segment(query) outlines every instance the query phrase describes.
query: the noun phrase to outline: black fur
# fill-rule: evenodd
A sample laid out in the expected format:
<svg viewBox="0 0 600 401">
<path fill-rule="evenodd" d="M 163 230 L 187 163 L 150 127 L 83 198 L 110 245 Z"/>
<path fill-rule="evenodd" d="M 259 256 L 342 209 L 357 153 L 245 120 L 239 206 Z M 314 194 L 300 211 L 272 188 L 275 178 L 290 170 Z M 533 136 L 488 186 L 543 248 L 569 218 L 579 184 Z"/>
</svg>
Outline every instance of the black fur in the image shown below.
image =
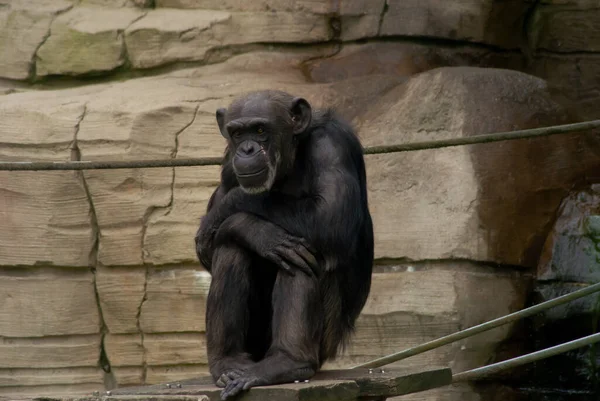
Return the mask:
<svg viewBox="0 0 600 401">
<path fill-rule="evenodd" d="M 233 102 L 228 110 L 218 109 L 217 118 L 222 133 L 228 140 L 220 185 L 213 194 L 195 239 L 199 259 L 212 276 L 206 315 L 208 357 L 210 371 L 217 385 L 224 387 L 222 398 L 227 398 L 251 387 L 308 379 L 344 345 L 369 294 L 373 259 L 373 228 L 368 206 L 365 167 L 362 147 L 352 128 L 329 111 L 313 111 L 305 100 L 276 90 L 252 93 Z M 275 178 L 268 183 L 267 173 L 262 173 L 240 185 L 240 174 L 264 168 Z M 263 126 L 255 125 L 257 121 L 269 121 Z"/>
</svg>

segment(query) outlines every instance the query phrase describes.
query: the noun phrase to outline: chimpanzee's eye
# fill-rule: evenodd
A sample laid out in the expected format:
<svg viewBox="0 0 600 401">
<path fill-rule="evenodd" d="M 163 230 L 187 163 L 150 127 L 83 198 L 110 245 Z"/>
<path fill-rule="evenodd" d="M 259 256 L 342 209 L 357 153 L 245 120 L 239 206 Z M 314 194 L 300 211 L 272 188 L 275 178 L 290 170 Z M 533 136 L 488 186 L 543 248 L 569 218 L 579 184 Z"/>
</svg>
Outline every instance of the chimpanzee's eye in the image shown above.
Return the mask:
<svg viewBox="0 0 600 401">
<path fill-rule="evenodd" d="M 263 128 L 262 127 L 258 127 L 257 132 L 259 134 L 263 134 L 264 132 Z"/>
<path fill-rule="evenodd" d="M 241 134 L 239 130 L 235 131 L 234 131 L 232 135 L 233 137 L 237 139 L 238 138 L 239 138 Z"/>
</svg>

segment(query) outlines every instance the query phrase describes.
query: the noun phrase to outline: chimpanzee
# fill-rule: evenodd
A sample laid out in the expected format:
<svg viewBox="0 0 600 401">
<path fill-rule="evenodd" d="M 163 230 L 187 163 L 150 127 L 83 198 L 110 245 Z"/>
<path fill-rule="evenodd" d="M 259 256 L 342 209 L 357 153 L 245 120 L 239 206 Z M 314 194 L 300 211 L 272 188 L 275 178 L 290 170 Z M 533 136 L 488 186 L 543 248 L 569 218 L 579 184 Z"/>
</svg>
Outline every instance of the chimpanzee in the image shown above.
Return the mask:
<svg viewBox="0 0 600 401">
<path fill-rule="evenodd" d="M 370 290 L 374 245 L 372 221 L 368 206 L 363 148 L 352 127 L 338 118 L 332 110 L 314 111 L 306 100 L 280 91 L 269 90 L 253 92 L 233 101 L 228 109 L 220 108 L 215 113 L 221 133 L 227 140 L 220 184 L 211 197 L 195 238 L 199 260 L 212 275 L 206 310 L 207 348 L 210 372 L 217 386 L 224 387 L 221 397 L 226 399 L 252 387 L 310 379 L 327 359 L 335 357 L 353 331 L 355 321 L 364 305 Z"/>
</svg>

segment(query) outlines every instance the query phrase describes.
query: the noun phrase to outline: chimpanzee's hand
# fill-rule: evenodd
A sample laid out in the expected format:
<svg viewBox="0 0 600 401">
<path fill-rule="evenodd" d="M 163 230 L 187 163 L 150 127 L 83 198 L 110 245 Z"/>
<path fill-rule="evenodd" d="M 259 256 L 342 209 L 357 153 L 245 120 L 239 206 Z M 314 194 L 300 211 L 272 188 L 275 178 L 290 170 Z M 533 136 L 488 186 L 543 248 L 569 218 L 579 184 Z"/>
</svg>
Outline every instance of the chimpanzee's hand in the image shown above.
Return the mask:
<svg viewBox="0 0 600 401">
<path fill-rule="evenodd" d="M 292 275 L 296 274 L 294 270 L 299 270 L 308 275 L 319 275 L 319 266 L 315 256 L 316 252 L 305 239 L 290 234 L 282 228 L 257 216 L 247 213 L 236 213 L 225 220 L 219 228 L 215 237 L 215 244 L 221 243 L 233 240 L 241 244 L 261 257 L 273 262 L 284 271 Z"/>
<path fill-rule="evenodd" d="M 269 238 L 265 238 L 262 242 L 257 243 L 257 253 L 262 257 L 274 263 L 287 273 L 295 275 L 295 268 L 310 276 L 317 275 L 319 270 L 317 261 L 314 255 L 314 251 L 310 246 L 307 241 L 302 238 L 291 235 L 284 231 L 278 235 L 274 233 Z"/>
</svg>

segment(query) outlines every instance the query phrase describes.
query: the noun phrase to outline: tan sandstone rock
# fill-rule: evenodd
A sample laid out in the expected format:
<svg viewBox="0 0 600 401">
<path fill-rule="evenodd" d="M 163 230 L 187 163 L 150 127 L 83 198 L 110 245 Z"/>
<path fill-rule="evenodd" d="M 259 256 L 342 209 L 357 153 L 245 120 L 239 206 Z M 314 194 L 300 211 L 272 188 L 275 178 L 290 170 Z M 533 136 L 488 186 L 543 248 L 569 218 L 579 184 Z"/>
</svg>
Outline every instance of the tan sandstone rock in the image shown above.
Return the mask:
<svg viewBox="0 0 600 401">
<path fill-rule="evenodd" d="M 63 384 L 94 384 L 98 386 L 103 385 L 103 374 L 102 370 L 97 368 L 60 368 L 51 370 L 31 369 L 16 369 L 6 370 L 0 369 L 0 387 L 12 387 L 10 386 L 20 387 Z"/>
<path fill-rule="evenodd" d="M 214 40 L 214 35 L 211 29 L 213 25 L 225 22 L 231 18 L 230 14 L 222 11 L 158 9 L 148 13 L 145 17 L 132 24 L 127 30 L 125 39 L 131 64 L 136 68 L 148 68 L 179 61 L 197 61 L 202 60 L 209 49 L 217 44 Z"/>
<path fill-rule="evenodd" d="M 129 386 L 140 385 L 144 384 L 144 369 L 137 367 L 116 367 L 111 370 L 113 375 L 118 386 Z"/>
<path fill-rule="evenodd" d="M 521 0 L 498 1 L 492 0 L 462 0 L 449 3 L 432 0 L 387 0 L 388 8 L 384 14 L 380 32 L 381 36 L 398 35 L 438 37 L 448 39 L 487 43 L 510 48 L 518 47 L 521 41 L 522 18 L 529 6 Z"/>
<path fill-rule="evenodd" d="M 600 10 L 596 1 L 587 1 L 569 2 L 565 5 L 558 1 L 548 5 L 543 4 L 536 8 L 532 23 L 529 28 L 534 47 L 541 50 L 547 50 L 555 52 L 600 52 Z"/>
<path fill-rule="evenodd" d="M 150 7 L 154 0 L 80 0 L 81 4 L 86 5 L 93 5 L 109 7 Z"/>
<path fill-rule="evenodd" d="M 544 244 L 537 268 L 537 278 L 539 282 L 545 282 L 588 283 L 593 284 L 600 281 L 600 231 L 600 183 L 571 193 L 562 201 L 553 226 Z"/>
<path fill-rule="evenodd" d="M 12 274 L 3 270 L 0 282 L 0 299 L 2 303 L 0 310 L 0 336 L 9 337 L 35 337 L 99 333 L 100 323 L 98 307 L 96 303 L 93 276 L 90 271 L 67 271 L 56 269 L 51 269 L 32 274 L 28 272 L 16 272 Z"/>
<path fill-rule="evenodd" d="M 93 248 L 95 235 L 91 223 L 90 206 L 80 173 L 65 171 L 19 172 L 1 171 L 0 177 L 0 265 L 30 265 L 43 263 L 67 266 L 88 266 Z M 0 144 L 0 159 L 8 161 L 70 161 L 78 124 L 84 111 L 84 90 L 67 90 L 54 93 L 28 93 L 5 95 L 0 102 Z"/>
<path fill-rule="evenodd" d="M 50 32 L 50 25 L 56 15 L 66 11 L 72 7 L 72 2 L 59 0 L 55 1 L 50 0 L 36 1 L 35 4 L 26 0 L 12 0 L 5 9 L 0 6 L 0 77 L 22 80 L 29 78 L 34 70 L 34 58 L 37 50 L 47 38 Z"/>
<path fill-rule="evenodd" d="M 332 7 L 327 0 L 262 0 L 254 1 L 230 0 L 156 0 L 156 7 L 191 9 L 214 9 L 238 11 L 298 11 L 325 12 Z"/>
<path fill-rule="evenodd" d="M 104 347 L 107 356 L 110 363 L 111 367 L 121 367 L 142 366 L 144 363 L 144 346 L 141 334 L 107 334 L 104 338 Z"/>
<path fill-rule="evenodd" d="M 0 368 L 46 368 L 83 367 L 95 367 L 98 363 L 100 352 L 100 344 L 101 338 L 100 334 L 91 335 L 25 338 L 0 338 L 0 354 L 2 358 Z"/>
<path fill-rule="evenodd" d="M 152 367 L 148 367 L 146 379 L 146 383 L 153 384 L 163 383 L 195 378 L 208 375 L 208 365 L 179 365 L 177 366 L 170 366 L 166 367 L 160 366 Z"/>
<path fill-rule="evenodd" d="M 184 93 L 174 91 L 178 85 L 158 85 L 145 86 L 149 81 L 142 81 L 135 83 L 116 86 L 98 94 L 86 107 L 86 114 L 80 126 L 79 143 L 83 160 L 99 160 L 114 159 L 127 160 L 168 158 L 176 153 L 176 135 L 193 120 L 195 105 L 184 102 L 187 96 L 192 96 L 189 89 Z M 98 260 L 105 265 L 135 265 L 143 263 L 142 241 L 144 236 L 146 219 L 161 208 L 166 208 L 171 203 L 173 175 L 172 169 L 134 169 L 85 171 L 85 175 L 96 214 L 99 232 L 99 247 Z"/>
<path fill-rule="evenodd" d="M 140 327 L 144 333 L 185 332 L 201 332 L 205 330 L 205 304 L 210 282 L 210 275 L 200 267 L 196 268 L 175 268 L 153 269 L 149 274 L 146 292 L 147 298 L 142 305 L 140 320 Z"/>
<path fill-rule="evenodd" d="M 144 337 L 144 344 L 147 354 L 146 360 L 147 364 L 155 366 L 166 365 L 207 364 L 206 345 L 205 334 L 191 332 L 190 333 L 162 334 L 146 334 Z"/>
<path fill-rule="evenodd" d="M 442 263 L 436 262 L 411 265 L 407 264 L 377 269 L 373 276 L 371 292 L 356 325 L 356 331 L 347 349 L 337 359 L 327 363 L 328 368 L 348 368 L 373 359 L 388 355 L 484 322 L 522 308 L 525 302 L 526 290 L 521 275 L 501 274 L 491 269 L 464 262 Z M 450 366 L 456 372 L 484 365 L 494 352 L 497 343 L 509 338 L 513 326 L 509 325 L 489 332 L 482 336 L 473 337 L 454 344 L 432 350 L 392 364 L 399 367 L 425 367 L 435 365 Z M 482 302 L 481 298 L 492 292 L 504 301 L 496 303 Z M 478 305 L 477 311 L 472 310 L 474 303 Z"/>
<path fill-rule="evenodd" d="M 52 23 L 50 35 L 37 52 L 37 75 L 41 76 L 52 75 L 73 75 L 112 70 L 122 65 L 125 61 L 125 50 L 123 36 L 125 29 L 144 14 L 136 8 L 124 8 L 114 9 L 98 7 L 77 7 L 60 16 Z"/>
<path fill-rule="evenodd" d="M 545 230 L 562 196 L 577 177 L 598 169 L 600 162 L 595 153 L 598 145 L 586 146 L 585 135 L 571 134 L 540 139 L 382 155 L 366 156 L 371 209 L 374 219 L 377 257 L 391 258 L 406 257 L 412 260 L 462 258 L 518 265 L 534 266 L 544 238 Z M 545 81 L 514 71 L 470 68 L 441 68 L 417 75 L 386 94 L 366 113 L 357 117 L 356 121 L 365 145 L 378 145 L 466 136 L 565 123 L 569 120 L 561 106 L 551 99 Z"/>
<path fill-rule="evenodd" d="M 138 325 L 138 317 L 145 294 L 146 276 L 146 269 L 142 268 L 132 268 L 98 267 L 96 271 L 96 286 L 105 324 L 106 324 L 110 333 L 134 333 L 139 332 Z"/>
</svg>

